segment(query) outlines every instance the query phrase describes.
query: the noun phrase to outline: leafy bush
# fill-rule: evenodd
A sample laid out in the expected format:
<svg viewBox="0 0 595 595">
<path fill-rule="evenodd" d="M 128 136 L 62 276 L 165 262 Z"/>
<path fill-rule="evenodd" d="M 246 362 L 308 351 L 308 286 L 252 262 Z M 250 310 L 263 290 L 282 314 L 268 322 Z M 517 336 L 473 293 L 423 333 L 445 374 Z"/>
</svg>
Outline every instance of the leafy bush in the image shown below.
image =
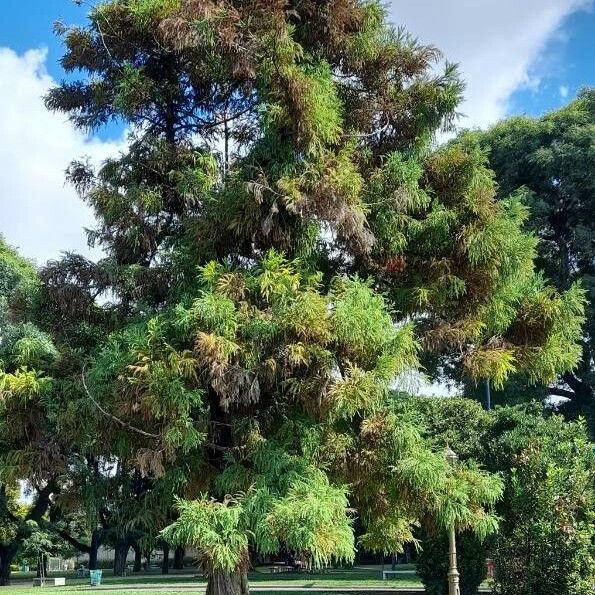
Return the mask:
<svg viewBox="0 0 595 595">
<path fill-rule="evenodd" d="M 503 442 L 512 445 L 521 440 L 522 446 L 513 457 L 514 466 L 508 475 L 503 503 L 503 520 L 495 554 L 496 573 L 495 580 L 495 592 L 504 595 L 591 595 L 595 592 L 595 504 L 594 500 L 595 478 L 595 456 L 583 423 L 566 424 L 556 416 L 539 425 L 540 434 L 523 432 L 527 429 L 521 425 L 505 435 Z"/>
<path fill-rule="evenodd" d="M 419 552 L 416 561 L 416 570 L 424 585 L 426 592 L 431 595 L 447 595 L 448 591 L 447 576 L 449 562 L 448 557 L 448 536 L 444 532 L 438 535 L 426 536 L 421 542 L 422 548 Z M 476 595 L 478 587 L 486 576 L 486 569 L 485 560 L 487 556 L 487 543 L 479 541 L 477 537 L 470 531 L 465 531 L 457 534 L 457 563 L 460 576 L 460 595 Z"/>
<path fill-rule="evenodd" d="M 496 570 L 495 592 L 502 595 L 594 595 L 595 589 L 593 584 L 595 551 L 595 454 L 583 422 L 567 423 L 561 416 L 548 414 L 538 404 L 498 408 L 489 414 L 476 403 L 463 399 L 432 399 L 412 398 L 398 404 L 399 408 L 409 411 L 426 429 L 426 435 L 438 449 L 449 444 L 464 460 L 474 459 L 490 471 L 501 473 L 506 485 L 503 497 L 495 509 L 501 519 L 499 535 L 494 545 Z M 437 595 L 444 592 L 448 567 L 446 538 L 421 539 L 424 550 L 419 555 L 418 570 L 429 592 Z M 468 544 L 462 536 L 458 540 L 461 593 L 474 593 L 473 589 L 481 580 L 473 575 L 484 571 L 485 546 Z"/>
</svg>

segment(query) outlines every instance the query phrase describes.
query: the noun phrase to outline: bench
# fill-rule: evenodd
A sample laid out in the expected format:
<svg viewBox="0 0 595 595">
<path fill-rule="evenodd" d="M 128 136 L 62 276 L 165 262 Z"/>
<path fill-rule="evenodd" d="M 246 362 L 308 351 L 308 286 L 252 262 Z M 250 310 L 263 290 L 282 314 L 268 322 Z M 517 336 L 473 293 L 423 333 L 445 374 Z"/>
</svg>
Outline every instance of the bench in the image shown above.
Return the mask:
<svg viewBox="0 0 595 595">
<path fill-rule="evenodd" d="M 382 572 L 383 576 L 383 580 L 387 580 L 388 575 L 397 575 L 408 574 L 412 574 L 415 572 L 411 570 L 383 570 Z"/>
<path fill-rule="evenodd" d="M 284 565 L 276 565 L 270 567 L 270 572 L 273 573 L 277 573 L 288 572 L 292 570 L 290 566 Z"/>
<path fill-rule="evenodd" d="M 52 586 L 56 587 L 61 586 L 65 586 L 65 577 L 57 577 L 55 578 L 47 578 L 43 579 L 39 578 L 35 578 L 33 582 L 33 586 L 35 587 L 48 586 Z"/>
</svg>

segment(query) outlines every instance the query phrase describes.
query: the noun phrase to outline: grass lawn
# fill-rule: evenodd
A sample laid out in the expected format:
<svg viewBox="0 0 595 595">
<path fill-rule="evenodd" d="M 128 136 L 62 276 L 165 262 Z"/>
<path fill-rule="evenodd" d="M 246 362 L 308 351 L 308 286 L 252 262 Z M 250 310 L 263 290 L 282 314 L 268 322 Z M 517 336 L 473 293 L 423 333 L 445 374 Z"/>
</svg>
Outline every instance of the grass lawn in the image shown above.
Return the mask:
<svg viewBox="0 0 595 595">
<path fill-rule="evenodd" d="M 313 587 L 397 587 L 422 586 L 411 565 L 399 565 L 398 569 L 406 572 L 386 581 L 382 581 L 382 568 L 378 566 L 364 566 L 346 570 L 337 570 L 331 569 L 321 572 L 299 572 L 271 573 L 269 569 L 257 569 L 248 574 L 251 587 L 273 587 L 277 586 L 302 588 L 306 591 Z M 196 576 L 197 572 L 192 568 L 184 571 L 172 571 L 169 575 L 147 572 L 132 574 L 126 577 L 114 577 L 109 570 L 104 570 L 102 587 L 90 587 L 88 578 L 78 578 L 72 573 L 50 573 L 50 576 L 67 576 L 66 586 L 54 588 L 47 587 L 42 590 L 43 595 L 57 595 L 61 593 L 76 595 L 104 590 L 111 595 L 151 595 L 167 589 L 168 595 L 176 595 L 194 590 L 203 590 L 206 585 L 204 578 Z M 16 572 L 13 575 L 13 585 L 5 590 L 12 595 L 40 595 L 40 589 L 30 586 L 34 575 Z M 112 590 L 120 586 L 123 590 Z"/>
</svg>

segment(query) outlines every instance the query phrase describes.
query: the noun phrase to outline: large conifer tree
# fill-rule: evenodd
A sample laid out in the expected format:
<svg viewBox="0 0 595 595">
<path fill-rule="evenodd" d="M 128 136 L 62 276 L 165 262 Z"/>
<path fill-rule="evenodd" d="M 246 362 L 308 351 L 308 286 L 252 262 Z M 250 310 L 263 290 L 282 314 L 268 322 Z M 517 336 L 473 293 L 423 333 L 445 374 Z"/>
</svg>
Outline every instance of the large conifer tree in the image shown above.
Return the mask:
<svg viewBox="0 0 595 595">
<path fill-rule="evenodd" d="M 353 513 L 362 518 L 364 547 L 397 552 L 419 521 L 469 526 L 484 534 L 495 528 L 487 509 L 499 495 L 500 481 L 466 465 L 454 470 L 426 444 L 411 422 L 393 411 L 387 391 L 398 375 L 416 366 L 420 353 L 464 369 L 468 376 L 502 382 L 513 370 L 524 370 L 535 380 L 547 380 L 576 364 L 583 298 L 578 288 L 558 295 L 533 274 L 534 240 L 520 231 L 526 211 L 517 199 L 495 202 L 492 176 L 478 147 L 459 145 L 432 151 L 435 131 L 451 126 L 462 90 L 455 66 L 436 74 L 438 52 L 389 27 L 379 3 L 356 1 L 111 0 L 92 8 L 86 28 L 57 27 L 65 39 L 64 69 L 83 75 L 50 91 L 47 106 L 64 112 L 82 129 L 95 129 L 114 119 L 130 126 L 130 149 L 95 172 L 86 163 L 73 163 L 68 176 L 97 214 L 90 240 L 103 248 L 107 257 L 95 264 L 73 255 L 47 267 L 43 279 L 48 321 L 71 355 L 69 406 L 86 412 L 86 434 L 129 472 L 141 474 L 160 503 L 179 495 L 178 518 L 163 534 L 170 541 L 196 546 L 209 575 L 209 593 L 242 593 L 249 547 L 264 553 L 294 549 L 314 565 L 353 557 Z"/>
</svg>

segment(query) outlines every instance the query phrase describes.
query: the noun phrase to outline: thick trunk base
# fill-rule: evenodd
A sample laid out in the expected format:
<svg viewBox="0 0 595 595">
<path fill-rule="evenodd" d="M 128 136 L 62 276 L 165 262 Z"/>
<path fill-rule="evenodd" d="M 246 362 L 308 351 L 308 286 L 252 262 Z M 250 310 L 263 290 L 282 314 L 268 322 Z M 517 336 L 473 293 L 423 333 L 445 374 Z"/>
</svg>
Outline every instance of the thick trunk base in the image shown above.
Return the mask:
<svg viewBox="0 0 595 595">
<path fill-rule="evenodd" d="M 89 551 L 89 560 L 88 564 L 89 570 L 97 570 L 98 555 L 98 551 L 101 544 L 101 535 L 100 531 L 96 530 L 92 534 L 90 546 Z"/>
<path fill-rule="evenodd" d="M 163 545 L 163 556 L 161 569 L 161 573 L 164 574 L 168 574 L 169 572 L 169 558 L 170 548 L 169 544 L 165 543 Z"/>
<path fill-rule="evenodd" d="M 4 553 L 0 553 L 0 586 L 6 586 L 10 585 L 11 581 L 11 571 L 10 566 L 12 559 L 8 552 L 6 553 L 2 552 Z"/>
<path fill-rule="evenodd" d="M 141 547 L 136 546 L 134 547 L 135 555 L 134 564 L 133 568 L 133 572 L 140 572 L 142 568 L 142 552 L 140 548 Z"/>
<path fill-rule="evenodd" d="M 119 543 L 115 546 L 114 565 L 114 576 L 124 576 L 126 572 L 127 557 L 130 546 L 128 543 Z"/>
<path fill-rule="evenodd" d="M 237 569 L 231 573 L 219 571 L 215 571 L 209 576 L 206 591 L 206 595 L 248 595 L 249 591 L 247 575 L 246 569 Z"/>
<path fill-rule="evenodd" d="M 7 586 L 11 584 L 11 569 L 10 567 L 15 557 L 18 550 L 18 544 L 13 543 L 12 545 L 0 547 L 0 586 Z"/>
<path fill-rule="evenodd" d="M 89 570 L 95 570 L 97 569 L 98 557 L 98 552 L 99 546 L 96 548 L 91 548 L 89 554 L 89 559 L 88 566 Z"/>
<path fill-rule="evenodd" d="M 182 570 L 184 567 L 184 559 L 185 551 L 183 547 L 177 547 L 175 550 L 174 555 L 173 568 L 176 570 Z"/>
</svg>

